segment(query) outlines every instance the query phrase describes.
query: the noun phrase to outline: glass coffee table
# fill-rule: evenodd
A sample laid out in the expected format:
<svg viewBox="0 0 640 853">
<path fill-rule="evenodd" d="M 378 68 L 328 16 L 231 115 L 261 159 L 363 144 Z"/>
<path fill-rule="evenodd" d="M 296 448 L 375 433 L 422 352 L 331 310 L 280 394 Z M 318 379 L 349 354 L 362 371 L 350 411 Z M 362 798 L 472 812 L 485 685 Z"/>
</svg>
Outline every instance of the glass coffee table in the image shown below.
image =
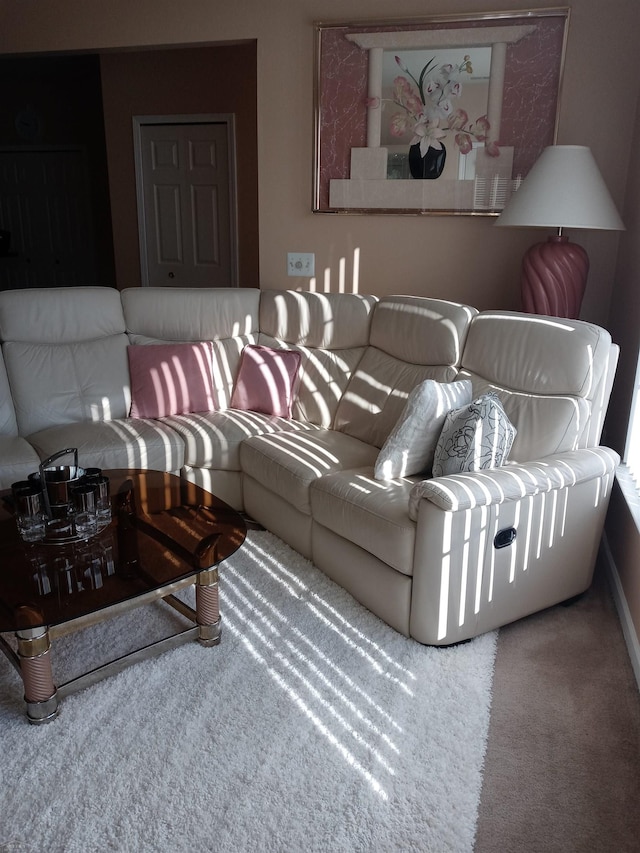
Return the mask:
<svg viewBox="0 0 640 853">
<path fill-rule="evenodd" d="M 22 676 L 27 716 L 30 723 L 43 723 L 56 717 L 62 698 L 130 665 L 194 639 L 209 647 L 220 642 L 221 623 L 218 598 L 218 565 L 242 546 L 247 528 L 241 515 L 204 489 L 171 474 L 153 471 L 113 469 L 103 471 L 110 481 L 112 520 L 102 531 L 88 539 L 61 543 L 26 543 L 20 538 L 12 511 L 10 490 L 0 494 L 0 633 L 15 633 L 17 650 L 1 635 L 0 647 Z M 53 684 L 52 645 L 56 638 L 160 599 L 190 620 L 185 630 L 137 650 L 60 685 Z M 195 611 L 174 594 L 189 585 L 195 585 Z"/>
</svg>

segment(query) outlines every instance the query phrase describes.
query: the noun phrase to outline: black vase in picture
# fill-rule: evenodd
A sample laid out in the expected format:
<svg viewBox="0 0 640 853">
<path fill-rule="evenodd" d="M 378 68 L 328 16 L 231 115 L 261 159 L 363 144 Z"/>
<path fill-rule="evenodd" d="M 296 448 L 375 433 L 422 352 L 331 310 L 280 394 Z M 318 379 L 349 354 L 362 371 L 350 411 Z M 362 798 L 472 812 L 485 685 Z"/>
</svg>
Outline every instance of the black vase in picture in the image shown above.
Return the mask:
<svg viewBox="0 0 640 853">
<path fill-rule="evenodd" d="M 440 177 L 444 168 L 446 157 L 446 150 L 443 144 L 441 149 L 436 149 L 430 146 L 424 156 L 421 155 L 420 148 L 420 144 L 417 143 L 409 147 L 409 168 L 412 177 L 416 179 L 435 179 Z"/>
</svg>

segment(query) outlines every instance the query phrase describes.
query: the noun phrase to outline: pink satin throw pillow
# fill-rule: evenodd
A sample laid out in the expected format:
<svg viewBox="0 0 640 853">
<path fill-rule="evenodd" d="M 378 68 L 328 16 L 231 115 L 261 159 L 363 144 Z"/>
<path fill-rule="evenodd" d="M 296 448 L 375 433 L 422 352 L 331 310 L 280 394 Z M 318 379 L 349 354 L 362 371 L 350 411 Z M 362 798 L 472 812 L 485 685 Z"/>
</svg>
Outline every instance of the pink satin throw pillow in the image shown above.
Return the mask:
<svg viewBox="0 0 640 853">
<path fill-rule="evenodd" d="M 148 345 L 131 345 L 127 347 L 130 373 L 132 398 L 130 416 L 136 418 L 155 418 L 184 413 L 213 411 L 217 408 L 213 385 L 212 356 L 212 344 L 208 342 Z"/>
<path fill-rule="evenodd" d="M 278 350 L 258 345 L 247 345 L 243 350 L 240 364 L 230 404 L 232 408 L 248 410 L 281 417 L 290 418 L 297 385 L 297 378 L 301 360 L 301 353 L 290 350 Z"/>
</svg>

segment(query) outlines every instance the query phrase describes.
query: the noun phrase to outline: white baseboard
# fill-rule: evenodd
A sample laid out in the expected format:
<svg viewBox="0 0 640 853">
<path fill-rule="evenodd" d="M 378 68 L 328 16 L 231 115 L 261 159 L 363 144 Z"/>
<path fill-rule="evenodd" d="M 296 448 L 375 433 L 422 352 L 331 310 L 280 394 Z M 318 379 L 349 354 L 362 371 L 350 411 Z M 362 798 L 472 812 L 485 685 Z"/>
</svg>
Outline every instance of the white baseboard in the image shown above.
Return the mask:
<svg viewBox="0 0 640 853">
<path fill-rule="evenodd" d="M 615 562 L 605 532 L 602 538 L 602 551 L 615 605 L 618 613 L 631 662 L 638 686 L 640 690 L 640 643 L 634 626 Z"/>
</svg>

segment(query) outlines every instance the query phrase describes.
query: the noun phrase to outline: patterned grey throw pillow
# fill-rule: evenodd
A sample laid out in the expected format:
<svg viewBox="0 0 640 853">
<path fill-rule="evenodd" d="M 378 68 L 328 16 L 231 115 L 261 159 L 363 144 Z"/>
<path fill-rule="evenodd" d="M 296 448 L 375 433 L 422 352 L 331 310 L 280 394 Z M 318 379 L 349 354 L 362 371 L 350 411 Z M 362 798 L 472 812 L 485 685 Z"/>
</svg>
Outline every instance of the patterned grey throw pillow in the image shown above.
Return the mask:
<svg viewBox="0 0 640 853">
<path fill-rule="evenodd" d="M 437 477 L 498 467 L 506 462 L 516 434 L 516 430 L 509 420 L 497 395 L 492 392 L 479 397 L 468 405 L 450 412 L 446 418 L 436 446 L 433 467 L 433 476 Z"/>
</svg>

